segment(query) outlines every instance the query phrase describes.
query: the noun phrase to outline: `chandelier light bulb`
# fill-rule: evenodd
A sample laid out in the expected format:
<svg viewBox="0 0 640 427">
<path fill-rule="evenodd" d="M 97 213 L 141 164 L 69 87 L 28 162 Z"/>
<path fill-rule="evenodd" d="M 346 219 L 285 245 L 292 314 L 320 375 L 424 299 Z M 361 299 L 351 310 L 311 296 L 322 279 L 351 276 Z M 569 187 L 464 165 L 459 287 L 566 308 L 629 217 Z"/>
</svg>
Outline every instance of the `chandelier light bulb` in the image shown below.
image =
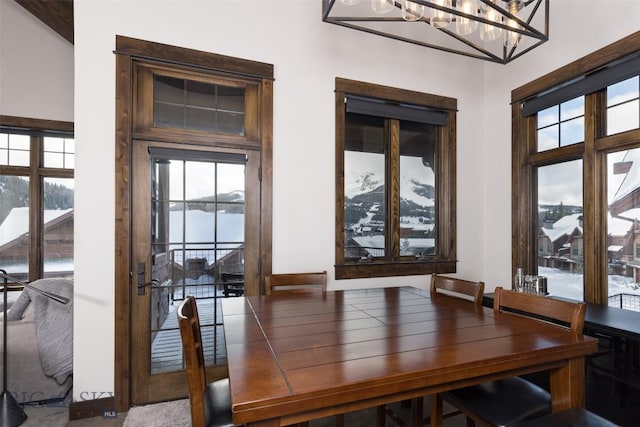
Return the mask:
<svg viewBox="0 0 640 427">
<path fill-rule="evenodd" d="M 439 10 L 440 9 L 431 8 L 431 17 L 430 21 L 431 25 L 436 28 L 440 28 L 445 27 L 451 23 L 452 19 L 452 14 Z M 452 8 L 452 0 L 435 0 L 431 3 L 441 6 Z"/>
<path fill-rule="evenodd" d="M 373 11 L 377 13 L 384 14 L 389 12 L 393 9 L 395 4 L 394 0 L 372 0 L 372 7 Z"/>
<path fill-rule="evenodd" d="M 416 21 L 422 18 L 424 14 L 424 6 L 413 2 L 414 1 L 404 0 L 402 6 L 402 18 L 407 21 L 412 22 Z"/>
<path fill-rule="evenodd" d="M 521 38 L 521 34 L 515 31 L 505 31 L 504 42 L 505 47 L 510 48 L 516 48 Z M 509 12 L 513 15 L 517 16 L 520 9 L 520 0 L 513 0 L 508 3 Z M 511 19 L 507 19 L 507 26 L 520 29 L 520 27 L 515 20 Z"/>
<path fill-rule="evenodd" d="M 480 36 L 481 40 L 485 41 L 489 41 L 496 40 L 500 36 L 502 32 L 502 28 L 489 24 L 482 24 L 481 27 Z M 501 14 L 499 13 L 493 8 L 491 6 L 485 5 L 481 13 L 484 18 L 489 21 L 496 22 L 500 22 L 501 18 Z M 490 2 L 495 3 L 495 0 L 493 0 Z"/>
<path fill-rule="evenodd" d="M 478 22 L 472 19 L 460 16 L 456 16 L 456 33 L 460 35 L 465 35 L 470 34 L 475 31 L 478 25 Z M 478 8 L 476 0 L 458 0 L 456 8 L 461 12 L 470 15 L 477 16 Z"/>
</svg>

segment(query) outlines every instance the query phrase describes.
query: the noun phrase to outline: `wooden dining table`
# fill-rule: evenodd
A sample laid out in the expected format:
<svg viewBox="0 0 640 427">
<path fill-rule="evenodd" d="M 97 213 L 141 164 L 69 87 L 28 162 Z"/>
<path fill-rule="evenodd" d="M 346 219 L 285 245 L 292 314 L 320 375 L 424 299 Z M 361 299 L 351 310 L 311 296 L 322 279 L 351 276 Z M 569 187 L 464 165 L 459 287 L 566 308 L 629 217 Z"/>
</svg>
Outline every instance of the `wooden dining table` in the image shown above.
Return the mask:
<svg viewBox="0 0 640 427">
<path fill-rule="evenodd" d="M 571 334 L 567 329 L 533 319 L 476 306 L 470 301 L 439 294 L 432 297 L 427 290 L 410 287 L 336 291 L 313 295 L 248 296 L 224 299 L 222 305 L 233 416 L 234 423 L 249 426 L 283 426 L 403 400 L 505 377 L 547 371 L 549 375 L 553 411 L 585 405 L 584 377 L 585 355 L 597 352 L 597 339 L 588 336 Z"/>
</svg>

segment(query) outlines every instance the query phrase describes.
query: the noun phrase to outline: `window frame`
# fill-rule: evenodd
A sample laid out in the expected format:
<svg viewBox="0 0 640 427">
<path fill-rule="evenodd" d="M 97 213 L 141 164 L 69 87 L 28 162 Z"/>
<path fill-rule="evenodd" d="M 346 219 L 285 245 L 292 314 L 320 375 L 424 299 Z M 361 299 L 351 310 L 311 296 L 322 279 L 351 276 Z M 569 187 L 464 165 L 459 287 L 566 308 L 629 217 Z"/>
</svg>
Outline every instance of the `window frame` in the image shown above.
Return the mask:
<svg viewBox="0 0 640 427">
<path fill-rule="evenodd" d="M 55 137 L 74 138 L 74 123 L 70 122 L 27 118 L 8 116 L 0 116 L 0 128 L 3 132 L 30 135 L 30 152 L 29 166 L 14 166 L 0 165 L 0 175 L 21 176 L 29 178 L 29 232 L 28 271 L 26 281 L 30 282 L 44 277 L 45 228 L 43 219 L 44 203 L 44 178 L 74 178 L 74 169 L 48 167 L 44 167 L 44 137 L 50 136 Z"/>
<path fill-rule="evenodd" d="M 437 273 L 455 273 L 457 260 L 456 249 L 456 127 L 457 99 L 346 79 L 337 77 L 335 81 L 335 123 L 336 163 L 335 198 L 336 202 L 335 255 L 335 279 L 344 279 L 414 275 Z M 435 156 L 437 160 L 436 191 L 436 219 L 437 223 L 436 234 L 437 247 L 434 255 L 419 259 L 410 259 L 401 256 L 396 259 L 374 260 L 365 263 L 345 260 L 344 253 L 344 205 L 345 201 L 344 188 L 344 170 L 345 124 L 346 117 L 345 98 L 350 95 L 401 103 L 405 103 L 440 110 L 447 114 L 447 125 L 440 128 Z M 391 245 L 397 246 L 399 237 L 397 226 L 398 213 L 388 211 L 387 220 L 392 229 L 387 231 L 392 240 Z M 393 182 L 392 186 L 400 184 Z"/>
<path fill-rule="evenodd" d="M 567 82 L 578 81 L 589 74 L 632 54 L 640 51 L 640 31 L 616 42 L 513 90 L 511 94 L 512 108 L 512 275 L 520 266 L 533 275 L 537 270 L 538 240 L 537 213 L 537 167 L 579 159 L 583 160 L 583 208 L 584 302 L 606 305 L 608 300 L 607 241 L 607 153 L 640 147 L 640 128 L 610 135 L 606 131 L 606 88 L 586 95 L 584 116 L 585 136 L 584 142 L 537 153 L 536 114 L 524 116 L 523 103 L 562 85 Z"/>
</svg>

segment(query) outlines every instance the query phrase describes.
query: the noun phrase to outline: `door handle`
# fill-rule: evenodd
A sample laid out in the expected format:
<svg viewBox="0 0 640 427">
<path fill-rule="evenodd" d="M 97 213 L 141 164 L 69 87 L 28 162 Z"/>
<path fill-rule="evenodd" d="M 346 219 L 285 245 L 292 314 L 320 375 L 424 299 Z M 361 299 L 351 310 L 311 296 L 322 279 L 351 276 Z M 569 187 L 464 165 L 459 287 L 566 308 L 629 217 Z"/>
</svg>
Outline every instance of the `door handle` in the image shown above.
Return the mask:
<svg viewBox="0 0 640 427">
<path fill-rule="evenodd" d="M 138 263 L 137 274 L 137 295 L 145 295 L 145 288 L 147 285 L 152 286 L 160 284 L 160 280 L 156 279 L 152 279 L 150 283 L 145 283 L 145 263 Z"/>
<path fill-rule="evenodd" d="M 144 295 L 145 293 L 145 263 L 138 263 L 137 282 L 137 290 L 138 290 L 137 294 L 140 295 Z"/>
</svg>

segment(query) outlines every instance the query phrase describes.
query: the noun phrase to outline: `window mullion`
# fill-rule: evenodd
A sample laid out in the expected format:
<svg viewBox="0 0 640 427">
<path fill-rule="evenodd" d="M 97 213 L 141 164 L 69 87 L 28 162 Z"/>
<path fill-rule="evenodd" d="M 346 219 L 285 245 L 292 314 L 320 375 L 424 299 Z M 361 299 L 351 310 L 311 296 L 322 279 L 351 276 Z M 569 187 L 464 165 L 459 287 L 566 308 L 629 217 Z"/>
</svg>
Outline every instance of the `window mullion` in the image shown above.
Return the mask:
<svg viewBox="0 0 640 427">
<path fill-rule="evenodd" d="M 607 284 L 608 280 L 607 261 L 608 263 L 607 220 L 606 153 L 597 149 L 598 135 L 603 135 L 606 129 L 605 123 L 606 105 L 605 93 L 601 91 L 585 97 L 585 135 L 583 164 L 584 172 L 583 182 L 584 202 L 584 298 L 586 302 L 606 305 L 608 289 Z"/>
<path fill-rule="evenodd" d="M 400 201 L 400 124 L 399 120 L 391 119 L 388 122 L 389 149 L 389 153 L 387 157 L 389 176 L 387 198 L 387 234 L 390 244 L 387 249 L 387 256 L 395 261 L 399 259 L 400 253 L 399 219 Z"/>
<path fill-rule="evenodd" d="M 42 190 L 43 178 L 40 172 L 43 160 L 43 136 L 31 136 L 30 166 L 29 205 L 30 212 L 29 219 L 29 280 L 31 281 L 43 277 L 43 194 Z"/>
</svg>

